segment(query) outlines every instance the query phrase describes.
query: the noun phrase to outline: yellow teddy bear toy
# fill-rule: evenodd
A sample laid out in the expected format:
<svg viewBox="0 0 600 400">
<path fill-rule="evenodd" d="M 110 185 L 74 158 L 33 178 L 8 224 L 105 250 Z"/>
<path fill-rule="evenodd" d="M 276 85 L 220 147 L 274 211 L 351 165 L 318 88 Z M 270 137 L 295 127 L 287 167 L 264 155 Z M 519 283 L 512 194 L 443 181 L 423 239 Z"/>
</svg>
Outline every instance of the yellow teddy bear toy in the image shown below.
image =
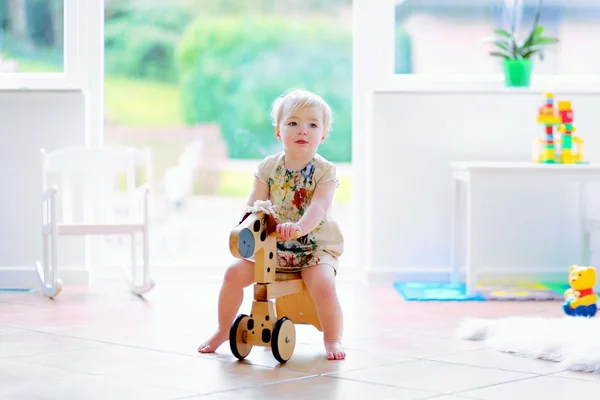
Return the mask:
<svg viewBox="0 0 600 400">
<path fill-rule="evenodd" d="M 567 315 L 591 317 L 595 316 L 597 309 L 597 294 L 593 291 L 596 284 L 596 272 L 595 268 L 588 266 L 584 266 L 572 265 L 569 271 L 569 284 L 571 288 L 566 290 L 564 294 L 565 302 L 562 307 Z"/>
</svg>

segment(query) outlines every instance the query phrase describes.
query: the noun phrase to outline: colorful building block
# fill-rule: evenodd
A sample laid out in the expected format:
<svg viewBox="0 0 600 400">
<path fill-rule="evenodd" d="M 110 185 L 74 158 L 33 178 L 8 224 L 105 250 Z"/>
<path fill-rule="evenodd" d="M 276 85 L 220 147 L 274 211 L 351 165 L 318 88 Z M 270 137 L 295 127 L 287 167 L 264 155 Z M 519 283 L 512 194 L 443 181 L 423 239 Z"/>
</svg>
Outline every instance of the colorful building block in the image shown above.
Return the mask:
<svg viewBox="0 0 600 400">
<path fill-rule="evenodd" d="M 533 158 L 533 162 L 544 163 L 559 163 L 570 164 L 583 162 L 583 139 L 572 134 L 576 131 L 574 124 L 574 116 L 570 101 L 562 100 L 558 102 L 558 110 L 555 109 L 553 93 L 545 93 L 545 104 L 538 109 L 537 122 L 545 126 L 545 139 L 537 139 L 534 141 Z M 554 130 L 557 126 L 557 131 L 561 133 L 561 138 L 556 140 Z M 574 153 L 573 143 L 576 144 L 577 151 Z M 540 152 L 540 145 L 542 148 Z"/>
</svg>

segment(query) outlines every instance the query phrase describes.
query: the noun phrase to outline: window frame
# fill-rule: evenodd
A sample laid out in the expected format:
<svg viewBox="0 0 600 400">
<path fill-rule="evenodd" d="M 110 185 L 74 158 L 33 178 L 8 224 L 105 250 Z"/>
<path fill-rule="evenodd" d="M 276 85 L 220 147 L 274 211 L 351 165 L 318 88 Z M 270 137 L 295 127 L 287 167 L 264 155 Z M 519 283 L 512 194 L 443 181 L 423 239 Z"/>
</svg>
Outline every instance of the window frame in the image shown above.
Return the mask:
<svg viewBox="0 0 600 400">
<path fill-rule="evenodd" d="M 39 90 L 56 91 L 74 90 L 84 92 L 86 118 L 85 141 L 86 145 L 95 146 L 103 145 L 104 137 L 104 0 L 64 0 L 64 65 L 63 72 L 49 73 L 0 73 L 0 90 L 39 91 Z"/>
<path fill-rule="evenodd" d="M 86 19 L 83 13 L 87 8 L 89 0 L 63 0 L 64 4 L 63 25 L 63 72 L 38 73 L 16 72 L 6 72 L 0 73 L 0 90 L 60 90 L 83 89 L 84 87 L 82 76 L 82 59 L 81 50 L 84 44 L 80 32 L 84 32 L 82 24 Z"/>
<path fill-rule="evenodd" d="M 373 62 L 373 75 L 376 79 L 370 89 L 380 91 L 461 92 L 530 92 L 547 91 L 581 93 L 600 93 L 600 74 L 588 74 L 584 75 L 568 74 L 532 74 L 530 88 L 506 88 L 504 84 L 504 75 L 500 73 L 491 74 L 487 73 L 474 74 L 470 73 L 428 74 L 408 74 L 402 75 L 394 73 L 395 51 L 394 35 L 395 27 L 395 9 L 397 0 L 376 0 L 372 1 L 354 0 L 353 5 L 365 10 L 363 15 L 356 15 L 354 35 L 361 34 L 360 30 L 368 30 L 373 32 L 373 43 L 377 43 L 372 52 L 371 59 L 363 54 L 361 59 L 355 61 L 359 63 L 365 63 Z M 582 2 L 574 2 L 574 7 Z M 362 69 L 370 69 L 366 64 Z"/>
</svg>

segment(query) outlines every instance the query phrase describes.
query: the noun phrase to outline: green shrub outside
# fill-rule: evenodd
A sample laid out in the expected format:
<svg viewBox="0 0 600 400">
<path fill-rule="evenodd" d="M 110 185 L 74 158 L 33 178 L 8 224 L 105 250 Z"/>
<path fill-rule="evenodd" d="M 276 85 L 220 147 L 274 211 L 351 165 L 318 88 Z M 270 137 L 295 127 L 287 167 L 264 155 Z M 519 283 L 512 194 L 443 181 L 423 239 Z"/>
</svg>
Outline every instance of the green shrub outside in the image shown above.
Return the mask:
<svg viewBox="0 0 600 400">
<path fill-rule="evenodd" d="M 197 18 L 185 31 L 178 49 L 177 58 L 179 65 L 184 119 L 189 124 L 216 122 L 220 124 L 231 158 L 244 159 L 261 158 L 280 148 L 274 135 L 269 113 L 274 99 L 289 89 L 302 88 L 313 91 L 324 97 L 332 107 L 334 122 L 330 138 L 320 147 L 320 154 L 334 162 L 349 162 L 351 157 L 352 51 L 352 34 L 350 29 L 332 24 L 330 20 L 320 19 L 308 19 L 293 23 L 280 17 L 247 16 L 243 17 L 227 17 Z"/>
<path fill-rule="evenodd" d="M 105 63 L 106 73 L 110 75 L 118 75 L 164 82 L 178 82 L 178 72 L 175 57 L 175 51 L 185 28 L 193 18 L 192 14 L 183 8 L 172 5 L 151 5 L 143 6 L 139 4 L 133 6 L 126 3 L 119 3 L 108 10 L 105 25 Z"/>
</svg>

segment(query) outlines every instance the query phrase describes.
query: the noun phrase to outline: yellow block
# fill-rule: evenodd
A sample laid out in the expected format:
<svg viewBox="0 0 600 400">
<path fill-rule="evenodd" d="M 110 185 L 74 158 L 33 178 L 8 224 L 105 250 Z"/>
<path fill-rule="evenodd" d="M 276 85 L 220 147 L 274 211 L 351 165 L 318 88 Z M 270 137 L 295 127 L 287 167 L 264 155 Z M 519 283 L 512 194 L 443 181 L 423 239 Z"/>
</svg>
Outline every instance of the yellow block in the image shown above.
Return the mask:
<svg viewBox="0 0 600 400">
<path fill-rule="evenodd" d="M 559 132 L 564 133 L 566 132 L 566 126 L 564 125 L 559 125 L 558 130 Z M 578 129 L 574 126 L 572 126 L 571 133 L 578 131 L 576 130 Z"/>
<path fill-rule="evenodd" d="M 574 161 L 577 162 L 584 162 L 584 157 L 583 140 L 582 138 L 577 136 L 573 136 L 572 140 L 577 146 L 577 153 L 575 153 L 574 157 Z"/>
<path fill-rule="evenodd" d="M 571 164 L 576 162 L 575 158 L 573 155 L 572 151 L 568 149 L 563 149 L 562 151 L 561 158 L 561 162 L 567 164 Z"/>
<path fill-rule="evenodd" d="M 571 108 L 571 101 L 563 100 L 562 100 L 558 102 L 558 109 L 559 111 L 570 110 Z"/>
<path fill-rule="evenodd" d="M 562 120 L 561 119 L 561 118 L 556 116 L 550 115 L 539 115 L 537 118 L 537 122 L 543 124 L 560 124 Z"/>
</svg>

